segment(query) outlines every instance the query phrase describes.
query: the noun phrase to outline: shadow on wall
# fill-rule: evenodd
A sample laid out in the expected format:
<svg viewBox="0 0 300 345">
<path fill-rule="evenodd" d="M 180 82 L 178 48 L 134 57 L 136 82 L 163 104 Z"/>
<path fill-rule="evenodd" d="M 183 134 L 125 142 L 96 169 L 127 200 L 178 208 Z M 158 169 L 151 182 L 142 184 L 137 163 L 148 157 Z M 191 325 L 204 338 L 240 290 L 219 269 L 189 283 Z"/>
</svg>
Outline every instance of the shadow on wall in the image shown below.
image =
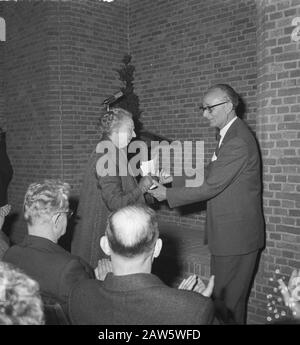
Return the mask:
<svg viewBox="0 0 300 345">
<path fill-rule="evenodd" d="M 246 103 L 245 102 L 241 96 L 239 94 L 239 103 L 236 109 L 236 113 L 239 118 L 244 119 L 247 109 Z"/>
<path fill-rule="evenodd" d="M 20 213 L 14 212 L 5 217 L 5 222 L 4 222 L 2 230 L 5 235 L 7 240 L 10 245 L 15 244 L 11 241 L 10 237 L 11 237 L 10 235 L 12 232 L 13 227 L 14 229 L 14 224 L 18 222 L 22 216 Z"/>
<path fill-rule="evenodd" d="M 79 202 L 79 198 L 77 196 L 75 197 L 70 197 L 69 200 L 69 209 L 73 211 L 73 215 L 68 221 L 66 232 L 59 240 L 58 243 L 60 245 L 66 250 L 70 252 L 71 252 L 71 243 L 75 227 L 76 227 L 77 222 L 78 218 L 76 213 Z"/>
<path fill-rule="evenodd" d="M 248 128 L 254 136 L 258 149 L 259 156 L 261 169 L 260 171 L 261 185 L 261 191 L 262 189 L 261 197 L 262 213 L 264 218 L 263 205 L 263 194 L 264 190 L 263 179 L 263 163 L 261 150 L 259 141 L 256 134 L 250 126 L 245 122 Z M 247 108 L 246 104 L 241 96 L 239 96 L 239 104 L 236 110 L 237 115 L 242 119 L 243 119 L 247 110 Z M 266 226 L 265 217 L 264 220 L 264 233 L 266 233 Z M 264 239 L 265 243 L 263 249 L 264 251 L 266 244 L 266 234 Z"/>
<path fill-rule="evenodd" d="M 161 253 L 159 257 L 153 261 L 152 273 L 158 276 L 166 285 L 170 286 L 174 286 L 178 279 L 178 277 L 182 276 L 183 272 L 183 268 L 180 264 L 180 259 L 179 246 L 178 239 L 174 238 L 169 234 L 160 234 L 160 238 L 162 239 L 163 245 Z"/>
</svg>

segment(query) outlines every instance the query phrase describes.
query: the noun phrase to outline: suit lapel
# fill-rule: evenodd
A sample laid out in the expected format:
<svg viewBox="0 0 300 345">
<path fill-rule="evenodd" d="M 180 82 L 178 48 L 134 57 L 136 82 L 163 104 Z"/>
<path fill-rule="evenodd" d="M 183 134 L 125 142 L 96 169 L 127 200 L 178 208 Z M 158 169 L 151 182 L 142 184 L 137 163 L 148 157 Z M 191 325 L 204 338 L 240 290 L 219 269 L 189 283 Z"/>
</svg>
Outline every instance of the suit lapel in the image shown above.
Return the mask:
<svg viewBox="0 0 300 345">
<path fill-rule="evenodd" d="M 220 152 L 222 148 L 226 143 L 227 142 L 233 138 L 236 137 L 236 131 L 239 125 L 241 120 L 238 117 L 232 124 L 229 128 L 225 135 L 221 144 L 219 148 L 219 152 Z"/>
</svg>

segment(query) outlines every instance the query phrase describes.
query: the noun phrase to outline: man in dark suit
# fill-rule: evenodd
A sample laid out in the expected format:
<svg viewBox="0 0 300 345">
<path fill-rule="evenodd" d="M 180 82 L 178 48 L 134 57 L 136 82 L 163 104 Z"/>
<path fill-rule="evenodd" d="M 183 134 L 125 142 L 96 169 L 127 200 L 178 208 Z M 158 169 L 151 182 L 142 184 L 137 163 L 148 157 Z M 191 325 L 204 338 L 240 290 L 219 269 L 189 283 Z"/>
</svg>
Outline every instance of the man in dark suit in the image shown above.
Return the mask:
<svg viewBox="0 0 300 345">
<path fill-rule="evenodd" d="M 171 207 L 176 207 L 200 201 L 207 200 L 207 207 L 206 230 L 208 238 L 208 245 L 211 252 L 211 271 L 215 276 L 215 286 L 213 295 L 219 316 L 224 322 L 244 323 L 247 298 L 253 275 L 259 251 L 264 245 L 264 223 L 261 198 L 261 171 L 259 151 L 254 137 L 243 121 L 236 116 L 236 110 L 239 100 L 238 96 L 232 88 L 225 84 L 219 84 L 210 88 L 204 96 L 202 110 L 204 115 L 209 121 L 211 126 L 220 129 L 220 139 L 211 161 L 205 173 L 203 185 L 196 187 L 181 187 L 167 188 L 156 183 L 159 186 L 150 193 L 160 201 L 166 199 Z"/>
<path fill-rule="evenodd" d="M 104 281 L 90 280 L 80 281 L 71 292 L 69 303 L 69 315 L 73 324 L 96 324 L 100 325 L 109 324 L 137 325 L 154 324 L 158 325 L 167 324 L 182 324 L 195 325 L 212 323 L 214 314 L 213 304 L 209 297 L 213 288 L 213 277 L 211 277 L 207 288 L 201 280 L 197 280 L 196 276 L 191 276 L 180 285 L 180 290 L 166 286 L 159 278 L 151 273 L 152 262 L 160 253 L 162 242 L 159 237 L 158 225 L 154 211 L 146 206 L 138 205 L 131 205 L 118 210 L 109 217 L 106 235 L 102 237 L 100 243 L 104 252 L 111 257 L 112 273 L 108 273 Z"/>
<path fill-rule="evenodd" d="M 69 207 L 68 198 L 70 186 L 58 180 L 46 180 L 40 183 L 34 183 L 30 185 L 26 193 L 24 203 L 24 217 L 28 226 L 28 234 L 25 238 L 22 243 L 13 246 L 8 249 L 3 257 L 3 261 L 9 262 L 22 269 L 32 278 L 40 284 L 41 295 L 53 298 L 67 311 L 67 302 L 70 291 L 74 284 L 83 279 L 95 278 L 93 270 L 84 260 L 79 257 L 72 255 L 57 244 L 58 239 L 65 233 L 67 225 L 67 216 L 69 212 Z"/>
</svg>

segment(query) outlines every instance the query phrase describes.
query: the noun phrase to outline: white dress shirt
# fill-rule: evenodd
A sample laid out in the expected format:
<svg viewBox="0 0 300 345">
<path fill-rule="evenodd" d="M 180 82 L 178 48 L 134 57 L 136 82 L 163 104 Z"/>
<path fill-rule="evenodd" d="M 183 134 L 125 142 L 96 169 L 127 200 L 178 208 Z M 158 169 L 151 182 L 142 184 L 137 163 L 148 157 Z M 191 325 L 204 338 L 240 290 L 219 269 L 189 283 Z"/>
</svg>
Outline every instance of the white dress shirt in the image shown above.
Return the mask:
<svg viewBox="0 0 300 345">
<path fill-rule="evenodd" d="M 225 125 L 220 131 L 220 138 L 221 136 L 219 143 L 219 147 L 221 146 L 223 139 L 227 132 L 230 127 L 237 118 L 237 116 L 235 116 L 232 120 Z M 212 158 L 211 157 L 211 161 L 213 161 L 217 160 L 217 157 L 214 151 Z"/>
</svg>

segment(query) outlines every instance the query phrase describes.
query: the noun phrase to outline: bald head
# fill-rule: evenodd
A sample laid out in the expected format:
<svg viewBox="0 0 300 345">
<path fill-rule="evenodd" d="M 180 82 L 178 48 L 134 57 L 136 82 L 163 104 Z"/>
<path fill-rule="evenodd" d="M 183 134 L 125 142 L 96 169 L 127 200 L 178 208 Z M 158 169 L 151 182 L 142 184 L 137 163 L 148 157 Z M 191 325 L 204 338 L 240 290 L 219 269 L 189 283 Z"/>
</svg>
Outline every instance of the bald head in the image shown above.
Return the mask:
<svg viewBox="0 0 300 345">
<path fill-rule="evenodd" d="M 218 97 L 221 99 L 229 99 L 233 106 L 233 109 L 236 109 L 238 105 L 239 101 L 239 97 L 238 95 L 232 87 L 227 84 L 217 84 L 212 86 L 207 90 L 206 95 L 209 94 L 213 93 Z"/>
<path fill-rule="evenodd" d="M 109 217 L 107 226 L 106 233 L 111 250 L 116 254 L 126 257 L 132 257 L 151 252 L 159 235 L 158 226 L 155 212 L 150 208 L 143 205 L 134 205 L 125 207 L 115 212 Z"/>
</svg>

